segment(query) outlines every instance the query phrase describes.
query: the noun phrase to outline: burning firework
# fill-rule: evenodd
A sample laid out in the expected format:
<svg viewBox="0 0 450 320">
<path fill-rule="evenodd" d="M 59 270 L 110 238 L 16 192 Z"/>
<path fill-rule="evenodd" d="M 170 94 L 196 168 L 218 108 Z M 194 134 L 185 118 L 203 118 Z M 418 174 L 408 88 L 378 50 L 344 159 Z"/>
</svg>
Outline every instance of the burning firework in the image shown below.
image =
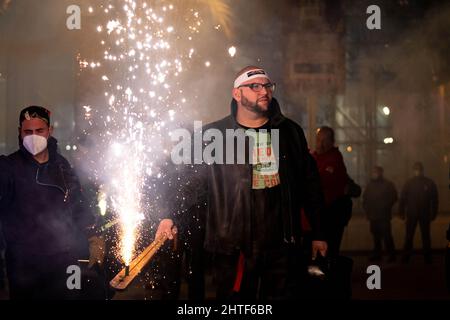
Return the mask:
<svg viewBox="0 0 450 320">
<path fill-rule="evenodd" d="M 147 264 L 162 245 L 163 245 L 167 238 L 164 234 L 160 239 L 157 239 L 153 242 L 137 257 L 127 265 L 126 265 L 124 269 L 119 272 L 110 282 L 110 286 L 118 290 L 125 290 L 128 286 Z"/>
<path fill-rule="evenodd" d="M 82 60 L 79 56 L 80 67 L 93 69 L 104 85 L 107 108 L 102 111 L 89 106 L 84 106 L 86 120 L 97 125 L 102 124 L 101 143 L 106 149 L 99 151 L 99 160 L 101 168 L 97 173 L 109 198 L 112 209 L 118 216 L 121 225 L 120 256 L 127 267 L 135 255 L 135 249 L 139 236 L 139 227 L 150 204 L 145 203 L 143 191 L 152 187 L 145 184 L 149 175 L 164 178 L 154 165 L 166 160 L 168 152 L 163 146 L 182 106 L 187 100 L 180 85 L 183 73 L 191 60 L 195 58 L 195 50 L 192 45 L 194 37 L 198 34 L 203 24 L 200 13 L 193 8 L 186 8 L 186 2 L 182 1 L 182 9 L 178 8 L 168 1 L 148 2 L 141 0 L 111 1 L 96 8 L 92 7 L 87 8 L 88 14 L 99 13 L 103 22 L 96 25 L 95 30 L 101 38 L 100 43 L 103 55 L 101 59 Z M 222 1 L 213 1 L 210 8 L 228 31 L 229 9 Z M 205 4 L 205 1 L 192 1 L 198 4 Z"/>
</svg>

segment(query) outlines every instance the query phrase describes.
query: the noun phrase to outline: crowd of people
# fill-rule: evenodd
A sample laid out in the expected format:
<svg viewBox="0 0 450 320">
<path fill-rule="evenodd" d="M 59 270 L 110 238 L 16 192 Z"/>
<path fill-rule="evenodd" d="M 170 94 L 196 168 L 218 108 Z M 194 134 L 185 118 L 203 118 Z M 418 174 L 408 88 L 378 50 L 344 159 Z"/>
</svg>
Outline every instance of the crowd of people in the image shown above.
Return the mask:
<svg viewBox="0 0 450 320">
<path fill-rule="evenodd" d="M 297 123 L 283 115 L 278 101 L 274 98 L 275 84 L 261 67 L 249 66 L 239 71 L 234 81 L 229 116 L 204 127 L 218 130 L 226 137 L 226 131 L 244 132 L 246 143 L 252 146 L 243 163 L 183 165 L 170 168 L 175 179 L 166 185 L 165 199 L 155 237 L 165 234 L 171 239 L 180 238 L 177 257 L 172 256 L 159 262 L 168 266 L 164 270 L 177 278 L 181 277 L 180 267 L 187 266 L 190 299 L 205 299 L 205 272 L 211 271 L 216 299 L 290 299 L 307 297 L 312 289 L 310 277 L 331 272 L 332 261 L 339 261 L 342 237 L 352 215 L 352 199 L 361 196 L 362 188 L 349 177 L 342 155 L 336 146 L 333 128 L 324 126 L 317 130 L 316 149 L 310 151 L 302 129 Z M 89 260 L 88 269 L 102 270 L 105 263 L 105 255 L 110 247 L 99 230 L 93 202 L 87 199 L 76 173 L 68 162 L 58 151 L 49 112 L 45 107 L 32 106 L 24 109 L 19 116 L 19 151 L 0 158 L 0 217 L 2 226 L 8 286 L 11 299 L 82 299 L 84 293 L 68 289 L 66 269 L 84 257 Z M 398 196 L 394 183 L 385 178 L 382 167 L 376 166 L 362 196 L 363 207 L 369 221 L 375 247 L 369 261 L 379 261 L 383 255 L 383 243 L 390 262 L 395 262 L 397 253 L 391 229 L 392 207 L 399 200 L 399 216 L 405 220 L 406 232 L 402 261 L 408 262 L 412 253 L 414 232 L 418 223 L 421 231 L 425 261 L 432 264 L 430 226 L 438 212 L 438 197 L 436 184 L 424 174 L 424 166 L 417 162 L 413 168 L 414 176 L 406 182 Z M 342 275 L 350 286 L 350 271 Z M 0 286 L 4 286 L 4 276 L 0 273 Z M 179 289 L 170 289 L 177 296 Z"/>
</svg>

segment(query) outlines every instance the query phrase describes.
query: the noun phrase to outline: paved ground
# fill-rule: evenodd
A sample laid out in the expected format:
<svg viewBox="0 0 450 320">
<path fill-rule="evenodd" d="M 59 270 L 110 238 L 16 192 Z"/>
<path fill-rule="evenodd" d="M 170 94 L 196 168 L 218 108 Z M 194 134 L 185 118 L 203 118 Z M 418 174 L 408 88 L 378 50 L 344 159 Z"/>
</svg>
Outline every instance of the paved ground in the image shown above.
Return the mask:
<svg viewBox="0 0 450 320">
<path fill-rule="evenodd" d="M 344 252 L 345 255 L 352 258 L 354 262 L 354 266 L 352 276 L 352 289 L 353 293 L 352 298 L 356 300 L 439 300 L 445 299 L 450 301 L 450 295 L 447 291 L 445 285 L 444 262 L 444 251 L 434 252 L 433 259 L 433 263 L 430 265 L 425 264 L 422 256 L 418 253 L 412 257 L 409 264 L 380 262 L 369 262 L 367 256 L 360 253 Z M 161 296 L 155 291 L 144 289 L 143 283 L 138 281 L 131 288 L 124 292 L 115 294 L 114 299 L 121 300 L 130 300 L 157 299 Z M 380 266 L 381 274 L 381 289 L 368 290 L 366 282 L 370 275 L 366 273 L 367 267 L 372 264 L 376 264 Z M 0 300 L 7 299 L 7 292 L 0 290 Z M 183 284 L 181 291 L 182 298 L 185 298 L 185 285 Z"/>
<path fill-rule="evenodd" d="M 344 252 L 344 255 L 353 259 L 354 263 L 352 275 L 352 299 L 357 300 L 450 300 L 450 295 L 447 290 L 445 284 L 444 255 L 444 250 L 433 252 L 433 264 L 425 264 L 423 257 L 420 252 L 416 252 L 411 258 L 409 263 L 404 264 L 399 261 L 392 263 L 386 261 L 374 262 L 370 262 L 368 258 L 369 252 L 365 253 L 357 252 Z M 371 265 L 379 265 L 381 273 L 381 289 L 377 289 L 369 290 L 366 283 L 369 276 L 366 269 Z M 116 295 L 114 299 L 144 299 L 142 298 L 152 299 L 150 292 L 142 289 L 142 286 L 136 285 L 131 290 Z M 186 300 L 186 288 L 184 282 L 181 291 L 181 297 Z M 207 285 L 207 296 L 212 297 L 213 294 Z"/>
<path fill-rule="evenodd" d="M 367 261 L 372 242 L 368 227 L 368 222 L 362 217 L 355 216 L 346 231 L 343 242 L 343 254 L 354 259 L 352 278 L 353 299 L 360 300 L 395 300 L 399 299 L 414 300 L 421 300 L 450 299 L 445 287 L 444 262 L 444 249 L 447 243 L 445 239 L 445 233 L 450 221 L 450 215 L 440 215 L 432 225 L 432 244 L 434 249 L 433 262 L 430 266 L 425 264 L 419 251 L 412 257 L 409 264 L 393 263 L 382 262 L 378 264 L 381 270 L 381 290 L 368 290 L 365 282 L 369 276 L 366 272 L 368 266 L 375 263 Z M 115 295 L 114 299 L 161 299 L 160 294 L 154 290 L 144 289 L 144 283 L 137 281 L 129 290 Z M 393 225 L 393 234 L 397 249 L 402 247 L 404 234 L 404 226 L 402 221 L 394 218 Z M 415 248 L 421 248 L 420 236 L 417 229 L 415 241 Z M 8 298 L 7 292 L 0 290 L 0 301 Z M 184 282 L 181 288 L 181 297 L 186 298 Z"/>
<path fill-rule="evenodd" d="M 413 256 L 408 264 L 380 262 L 382 263 L 369 262 L 366 255 L 349 255 L 354 261 L 354 267 L 352 275 L 352 279 L 353 299 L 370 300 L 409 300 L 413 299 L 428 300 L 440 300 L 444 299 L 449 300 L 450 296 L 446 288 L 445 281 L 444 258 L 444 251 L 434 252 L 432 265 L 425 264 L 422 255 L 417 254 Z M 366 273 L 368 265 L 376 264 L 380 266 L 381 274 L 381 290 L 368 290 L 366 282 L 370 275 Z"/>
<path fill-rule="evenodd" d="M 344 233 L 341 249 L 347 251 L 366 251 L 372 249 L 373 241 L 370 232 L 369 222 L 362 213 L 354 214 Z M 432 239 L 432 247 L 435 249 L 442 249 L 446 247 L 447 241 L 445 235 L 450 223 L 450 213 L 440 213 L 436 219 L 431 224 L 430 230 Z M 392 218 L 392 232 L 395 244 L 397 249 L 401 249 L 404 245 L 405 229 L 405 222 L 396 217 Z M 417 227 L 414 240 L 414 244 L 415 248 L 420 248 L 422 244 L 419 227 Z"/>
</svg>

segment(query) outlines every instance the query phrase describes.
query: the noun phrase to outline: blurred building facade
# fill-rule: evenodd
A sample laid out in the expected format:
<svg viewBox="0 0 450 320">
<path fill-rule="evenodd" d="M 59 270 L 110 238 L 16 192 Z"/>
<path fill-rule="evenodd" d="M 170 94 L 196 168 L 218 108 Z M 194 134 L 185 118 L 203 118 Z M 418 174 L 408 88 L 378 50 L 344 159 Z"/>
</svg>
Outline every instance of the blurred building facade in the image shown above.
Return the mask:
<svg viewBox="0 0 450 320">
<path fill-rule="evenodd" d="M 64 153 L 65 146 L 70 144 L 74 135 L 76 109 L 74 104 L 77 76 L 76 72 L 77 68 L 75 57 L 77 50 L 77 42 L 79 35 L 75 32 L 70 32 L 66 27 L 66 8 L 74 2 L 67 0 L 57 1 L 45 0 L 38 2 L 27 0 L 23 1 L 12 1 L 0 16 L 0 154 L 9 153 L 17 149 L 18 143 L 18 115 L 21 109 L 30 105 L 38 105 L 47 106 L 52 112 L 52 121 Z"/>
<path fill-rule="evenodd" d="M 236 6 L 233 12 L 234 34 L 230 42 L 237 44 L 238 54 L 226 72 L 227 66 L 222 55 L 210 70 L 218 70 L 223 79 L 203 85 L 194 79 L 200 99 L 205 92 L 213 90 L 211 83 L 218 86 L 210 95 L 217 105 L 207 104 L 205 119 L 212 120 L 207 116 L 228 114 L 229 92 L 225 85 L 242 64 L 259 63 L 270 66 L 281 87 L 277 92 L 287 115 L 301 123 L 313 149 L 315 129 L 323 124 L 335 127 L 338 146 L 343 154 L 350 174 L 360 185 L 365 186 L 371 167 L 376 164 L 385 167 L 386 176 L 395 182 L 399 189 L 412 174 L 411 165 L 416 161 L 424 162 L 426 173 L 438 183 L 441 199 L 441 210 L 449 212 L 448 177 L 450 158 L 450 101 L 449 35 L 448 6 L 438 1 L 413 0 L 377 1 L 381 11 L 381 30 L 369 30 L 366 26 L 368 1 L 326 0 L 287 0 L 277 3 L 265 0 L 254 4 L 244 1 Z M 54 122 L 63 152 L 69 154 L 82 128 L 84 110 L 79 107 L 90 103 L 86 97 L 102 96 L 95 82 L 80 83 L 77 54 L 94 51 L 85 40 L 89 27 L 95 24 L 95 15 L 82 20 L 82 31 L 71 31 L 66 28 L 66 7 L 77 3 L 85 13 L 91 1 L 50 0 L 11 1 L 8 8 L 0 13 L 0 154 L 10 153 L 17 148 L 17 116 L 20 109 L 31 104 L 45 105 L 52 109 Z M 252 25 L 246 17 L 253 11 L 262 11 L 260 20 L 267 24 Z"/>
<path fill-rule="evenodd" d="M 365 10 L 373 3 L 369 1 L 348 1 L 298 0 L 288 23 L 285 41 L 285 86 L 289 87 L 290 115 L 301 123 L 307 134 L 310 146 L 314 147 L 314 130 L 324 124 L 335 128 L 337 144 L 343 154 L 350 175 L 363 186 L 367 184 L 373 165 L 384 166 L 386 176 L 395 182 L 399 190 L 407 179 L 412 176 L 412 164 L 416 161 L 422 161 L 425 166 L 425 174 L 434 179 L 438 185 L 441 197 L 440 206 L 441 211 L 449 212 L 448 179 L 450 143 L 449 119 L 448 63 L 449 41 L 446 15 L 450 12 L 448 6 L 428 1 L 377 1 L 381 11 L 381 30 L 369 30 L 365 24 L 369 15 Z M 360 203 L 356 201 L 356 212 L 361 210 Z"/>
</svg>

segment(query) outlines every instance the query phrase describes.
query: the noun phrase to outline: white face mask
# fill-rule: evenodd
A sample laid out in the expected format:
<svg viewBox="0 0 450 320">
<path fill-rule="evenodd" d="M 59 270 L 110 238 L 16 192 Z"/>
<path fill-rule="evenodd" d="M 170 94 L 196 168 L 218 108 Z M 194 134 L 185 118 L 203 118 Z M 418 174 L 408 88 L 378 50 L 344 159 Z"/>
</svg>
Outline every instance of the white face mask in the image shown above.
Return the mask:
<svg viewBox="0 0 450 320">
<path fill-rule="evenodd" d="M 31 153 L 34 156 L 40 153 L 46 149 L 47 147 L 47 139 L 44 137 L 37 135 L 28 135 L 23 138 L 23 144 L 27 151 Z"/>
</svg>

